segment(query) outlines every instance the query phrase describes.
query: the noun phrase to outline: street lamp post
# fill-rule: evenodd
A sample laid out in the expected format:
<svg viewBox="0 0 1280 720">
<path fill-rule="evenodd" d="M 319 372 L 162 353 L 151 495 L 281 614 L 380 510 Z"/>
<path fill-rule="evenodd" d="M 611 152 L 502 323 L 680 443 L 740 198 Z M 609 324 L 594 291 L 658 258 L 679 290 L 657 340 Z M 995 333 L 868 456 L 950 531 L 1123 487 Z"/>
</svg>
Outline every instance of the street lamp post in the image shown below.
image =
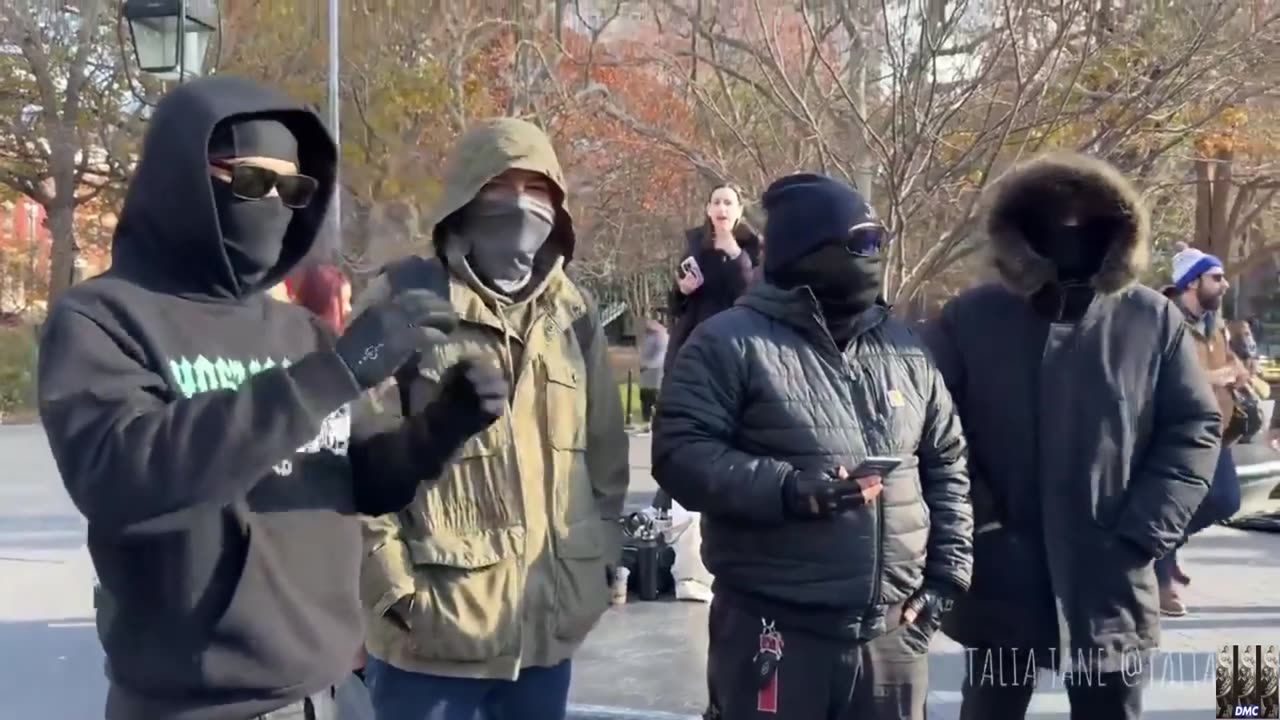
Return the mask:
<svg viewBox="0 0 1280 720">
<path fill-rule="evenodd" d="M 206 71 L 205 60 L 212 42 L 217 39 L 219 54 L 221 41 L 219 8 L 214 5 L 212 14 L 193 12 L 191 0 L 124 0 L 121 9 L 121 19 L 128 24 L 130 40 L 138 69 L 162 81 L 180 83 L 192 77 L 198 77 Z M 130 89 L 139 100 L 151 104 L 135 90 L 130 79 Z"/>
<path fill-rule="evenodd" d="M 335 143 L 341 148 L 340 97 L 339 75 L 340 71 L 340 51 L 339 6 L 338 0 L 328 0 L 328 73 L 327 82 L 328 118 L 331 132 Z M 339 177 L 335 175 L 335 186 L 330 213 L 332 252 L 341 253 L 343 249 L 342 234 L 342 213 L 341 183 Z"/>
</svg>

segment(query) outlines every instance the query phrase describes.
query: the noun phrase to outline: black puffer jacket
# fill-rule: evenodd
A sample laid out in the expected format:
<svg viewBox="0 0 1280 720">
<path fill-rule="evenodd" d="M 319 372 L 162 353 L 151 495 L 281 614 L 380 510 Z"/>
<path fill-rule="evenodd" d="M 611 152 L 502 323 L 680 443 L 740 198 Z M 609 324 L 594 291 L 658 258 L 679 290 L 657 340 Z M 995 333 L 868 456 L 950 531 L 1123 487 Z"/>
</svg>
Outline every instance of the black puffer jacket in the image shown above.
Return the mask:
<svg viewBox="0 0 1280 720">
<path fill-rule="evenodd" d="M 716 578 L 716 588 L 787 606 L 830 611 L 846 626 L 836 633 L 868 638 L 884 631 L 885 613 L 920 588 L 926 575 L 964 590 L 970 579 L 972 523 L 964 439 L 947 390 L 916 336 L 879 305 L 864 313 L 850 345 L 842 355 L 825 328 L 817 302 L 807 288 L 789 291 L 758 281 L 736 306 L 704 322 L 694 331 L 668 377 L 653 444 L 653 470 L 658 483 L 686 508 L 703 512 L 703 559 Z M 884 481 L 884 492 L 873 505 L 828 521 L 793 520 L 783 516 L 782 479 L 796 468 L 856 467 L 867 455 L 898 456 L 906 461 Z"/>
</svg>

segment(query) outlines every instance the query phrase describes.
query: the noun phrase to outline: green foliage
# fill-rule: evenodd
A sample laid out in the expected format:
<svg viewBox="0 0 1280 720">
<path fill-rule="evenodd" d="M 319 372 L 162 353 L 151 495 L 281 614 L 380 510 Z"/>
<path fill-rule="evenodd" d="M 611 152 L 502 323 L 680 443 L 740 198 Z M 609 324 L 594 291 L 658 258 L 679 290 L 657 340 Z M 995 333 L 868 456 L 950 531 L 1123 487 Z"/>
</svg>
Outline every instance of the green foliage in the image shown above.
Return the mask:
<svg viewBox="0 0 1280 720">
<path fill-rule="evenodd" d="M 35 400 L 35 383 L 36 349 L 35 334 L 32 327 L 27 325 L 0 326 L 0 416 L 33 409 Z"/>
</svg>

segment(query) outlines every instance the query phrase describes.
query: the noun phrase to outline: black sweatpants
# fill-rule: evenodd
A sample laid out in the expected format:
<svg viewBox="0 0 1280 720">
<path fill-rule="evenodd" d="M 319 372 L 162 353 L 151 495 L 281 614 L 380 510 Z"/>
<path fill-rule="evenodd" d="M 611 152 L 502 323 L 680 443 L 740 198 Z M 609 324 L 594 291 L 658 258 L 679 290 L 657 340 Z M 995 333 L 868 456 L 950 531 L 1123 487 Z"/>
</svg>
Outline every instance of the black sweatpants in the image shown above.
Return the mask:
<svg viewBox="0 0 1280 720">
<path fill-rule="evenodd" d="M 968 649 L 966 677 L 962 690 L 961 720 L 1021 720 L 1025 718 L 1031 698 L 1036 688 L 1037 672 L 1027 670 L 1027 651 L 1016 653 L 1010 648 Z M 1138 671 L 1131 674 L 1113 673 L 1098 674 L 1084 673 L 1059 677 L 1058 681 L 1065 684 L 1070 707 L 1070 720 L 1140 720 L 1142 713 L 1142 694 L 1145 673 Z M 1047 656 L 1050 652 L 1046 649 L 1040 656 Z"/>
<path fill-rule="evenodd" d="M 927 647 L 930 638 L 915 625 L 902 625 L 867 643 L 837 640 L 779 627 L 783 648 L 776 672 L 776 706 L 767 694 L 763 698 L 755 666 L 763 625 L 761 617 L 743 611 L 717 595 L 711 603 L 709 625 L 708 683 L 711 707 L 707 716 L 715 720 L 924 720 L 928 685 Z"/>
<path fill-rule="evenodd" d="M 655 408 L 659 393 L 658 388 L 640 388 L 639 393 L 640 406 L 642 420 L 647 423 L 652 421 Z"/>
</svg>

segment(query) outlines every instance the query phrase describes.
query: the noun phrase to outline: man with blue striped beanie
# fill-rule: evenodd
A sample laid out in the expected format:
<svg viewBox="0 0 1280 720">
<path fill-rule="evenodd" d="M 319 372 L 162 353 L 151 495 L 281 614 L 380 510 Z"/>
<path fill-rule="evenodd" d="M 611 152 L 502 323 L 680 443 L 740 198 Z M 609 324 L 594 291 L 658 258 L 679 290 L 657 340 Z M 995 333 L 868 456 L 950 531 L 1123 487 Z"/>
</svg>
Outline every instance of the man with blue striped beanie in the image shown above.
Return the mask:
<svg viewBox="0 0 1280 720">
<path fill-rule="evenodd" d="M 1222 415 L 1222 448 L 1208 494 L 1185 531 L 1188 537 L 1219 521 L 1229 518 L 1239 510 L 1241 500 L 1239 482 L 1230 448 L 1241 436 L 1243 424 L 1231 420 L 1238 415 L 1232 387 L 1248 380 L 1248 373 L 1229 348 L 1225 327 L 1217 315 L 1229 286 L 1220 258 L 1179 242 L 1172 263 L 1172 285 L 1164 291 L 1182 311 L 1186 319 L 1187 333 L 1193 340 L 1202 366 L 1206 370 Z M 1160 587 L 1160 612 L 1168 617 L 1186 615 L 1186 608 L 1180 597 L 1180 587 L 1189 583 L 1191 578 L 1178 566 L 1176 549 L 1156 561 L 1155 568 Z"/>
</svg>

